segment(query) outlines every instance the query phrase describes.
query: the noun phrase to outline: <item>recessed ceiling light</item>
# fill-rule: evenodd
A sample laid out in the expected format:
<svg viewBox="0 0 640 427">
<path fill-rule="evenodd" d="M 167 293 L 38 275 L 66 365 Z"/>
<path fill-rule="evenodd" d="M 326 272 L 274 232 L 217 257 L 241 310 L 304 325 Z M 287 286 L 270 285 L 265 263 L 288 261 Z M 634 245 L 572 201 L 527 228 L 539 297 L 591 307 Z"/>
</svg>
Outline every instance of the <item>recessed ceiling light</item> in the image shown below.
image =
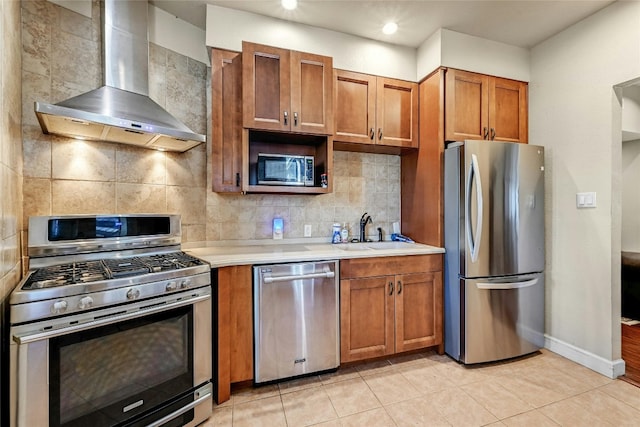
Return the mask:
<svg viewBox="0 0 640 427">
<path fill-rule="evenodd" d="M 292 10 L 296 9 L 297 5 L 297 0 L 281 0 L 281 3 L 284 8 L 288 10 Z"/>
<path fill-rule="evenodd" d="M 395 33 L 397 31 L 398 27 L 398 25 L 394 22 L 390 22 L 386 24 L 385 24 L 382 30 L 384 34 L 390 35 Z"/>
</svg>

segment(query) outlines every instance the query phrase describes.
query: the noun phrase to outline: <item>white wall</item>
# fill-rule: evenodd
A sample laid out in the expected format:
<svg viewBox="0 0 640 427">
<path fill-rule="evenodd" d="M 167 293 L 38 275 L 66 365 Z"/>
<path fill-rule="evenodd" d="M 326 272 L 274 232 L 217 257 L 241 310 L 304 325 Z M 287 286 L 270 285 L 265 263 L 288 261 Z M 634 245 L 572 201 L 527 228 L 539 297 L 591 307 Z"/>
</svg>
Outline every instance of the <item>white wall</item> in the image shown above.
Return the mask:
<svg viewBox="0 0 640 427">
<path fill-rule="evenodd" d="M 438 67 L 443 66 L 528 82 L 530 78 L 530 55 L 529 50 L 445 29 L 440 29 L 430 37 L 417 49 L 417 75 L 419 80 L 427 76 Z"/>
<path fill-rule="evenodd" d="M 640 138 L 640 86 L 630 86 L 623 89 L 622 127 L 624 140 L 631 140 Z"/>
<path fill-rule="evenodd" d="M 150 4 L 148 8 L 149 30 L 149 40 L 153 43 L 201 62 L 210 65 L 210 61 L 207 52 L 205 41 L 205 32 L 189 23 L 178 18 Z M 91 19 L 93 3 L 92 0 L 48 0 L 51 2 L 80 14 Z"/>
<path fill-rule="evenodd" d="M 333 66 L 337 68 L 412 81 L 416 81 L 416 49 L 389 44 L 337 32 L 246 12 L 211 5 L 207 5 L 206 42 L 207 46 L 237 51 L 242 51 L 242 40 L 333 57 Z"/>
<path fill-rule="evenodd" d="M 621 247 L 622 251 L 640 252 L 640 155 L 640 140 L 636 140 L 622 143 L 622 236 Z"/>
<path fill-rule="evenodd" d="M 546 251 L 547 257 L 546 284 L 546 327 L 548 347 L 610 376 L 618 375 L 624 367 L 620 359 L 620 308 L 621 158 L 621 101 L 614 91 L 613 86 L 640 76 L 640 2 L 617 2 L 533 48 L 531 55 L 530 108 L 530 143 L 546 146 Z M 596 191 L 598 207 L 594 209 L 575 209 L 576 192 Z"/>
</svg>

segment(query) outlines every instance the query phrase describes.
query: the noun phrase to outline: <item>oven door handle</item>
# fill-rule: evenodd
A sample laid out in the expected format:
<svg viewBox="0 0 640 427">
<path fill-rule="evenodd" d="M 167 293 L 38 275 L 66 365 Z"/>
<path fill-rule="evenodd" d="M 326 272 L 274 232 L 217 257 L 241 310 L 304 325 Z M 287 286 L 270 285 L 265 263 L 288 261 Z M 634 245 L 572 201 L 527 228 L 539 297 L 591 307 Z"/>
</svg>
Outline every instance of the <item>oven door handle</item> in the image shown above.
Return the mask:
<svg viewBox="0 0 640 427">
<path fill-rule="evenodd" d="M 209 392 L 204 395 L 200 396 L 199 398 L 194 401 L 183 407 L 179 410 L 164 417 L 152 423 L 147 425 L 147 427 L 158 427 L 163 425 L 169 421 L 181 415 L 194 408 L 201 403 L 207 400 L 212 398 L 212 394 Z"/>
<path fill-rule="evenodd" d="M 211 297 L 210 293 L 207 294 L 166 304 L 167 305 L 154 306 L 147 308 L 141 308 L 136 311 L 104 318 L 57 329 L 41 332 L 22 335 L 14 335 L 13 340 L 20 345 L 47 339 L 68 334 L 115 323 L 143 316 L 143 315 L 154 314 L 171 309 L 193 304 L 210 299 Z"/>
</svg>

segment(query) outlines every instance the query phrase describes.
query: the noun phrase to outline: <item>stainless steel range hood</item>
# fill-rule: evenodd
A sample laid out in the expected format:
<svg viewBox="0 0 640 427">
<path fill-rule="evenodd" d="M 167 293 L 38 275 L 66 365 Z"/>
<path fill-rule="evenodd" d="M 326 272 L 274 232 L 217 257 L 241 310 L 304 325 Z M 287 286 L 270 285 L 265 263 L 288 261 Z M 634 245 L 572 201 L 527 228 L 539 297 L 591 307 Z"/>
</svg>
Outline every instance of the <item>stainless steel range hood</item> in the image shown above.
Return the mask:
<svg viewBox="0 0 640 427">
<path fill-rule="evenodd" d="M 184 152 L 206 140 L 206 136 L 195 133 L 148 97 L 148 22 L 146 1 L 105 0 L 101 3 L 104 77 L 105 86 L 56 104 L 35 102 L 35 112 L 44 133 L 83 139 L 122 143 L 160 150 Z"/>
</svg>

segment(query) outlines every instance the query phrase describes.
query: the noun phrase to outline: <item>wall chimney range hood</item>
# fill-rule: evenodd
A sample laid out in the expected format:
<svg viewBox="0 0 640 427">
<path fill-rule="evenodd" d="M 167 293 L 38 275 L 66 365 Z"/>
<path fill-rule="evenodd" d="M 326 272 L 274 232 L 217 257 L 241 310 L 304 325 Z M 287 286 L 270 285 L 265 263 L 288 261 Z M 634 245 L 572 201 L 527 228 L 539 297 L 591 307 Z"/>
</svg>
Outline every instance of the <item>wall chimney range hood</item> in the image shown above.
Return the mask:
<svg viewBox="0 0 640 427">
<path fill-rule="evenodd" d="M 56 104 L 35 102 L 35 112 L 44 133 L 82 139 L 122 143 L 158 150 L 184 152 L 205 141 L 205 135 L 195 133 L 148 97 L 148 5 L 146 1 L 105 0 L 100 2 L 102 22 L 102 48 L 104 71 L 104 86 Z"/>
</svg>

